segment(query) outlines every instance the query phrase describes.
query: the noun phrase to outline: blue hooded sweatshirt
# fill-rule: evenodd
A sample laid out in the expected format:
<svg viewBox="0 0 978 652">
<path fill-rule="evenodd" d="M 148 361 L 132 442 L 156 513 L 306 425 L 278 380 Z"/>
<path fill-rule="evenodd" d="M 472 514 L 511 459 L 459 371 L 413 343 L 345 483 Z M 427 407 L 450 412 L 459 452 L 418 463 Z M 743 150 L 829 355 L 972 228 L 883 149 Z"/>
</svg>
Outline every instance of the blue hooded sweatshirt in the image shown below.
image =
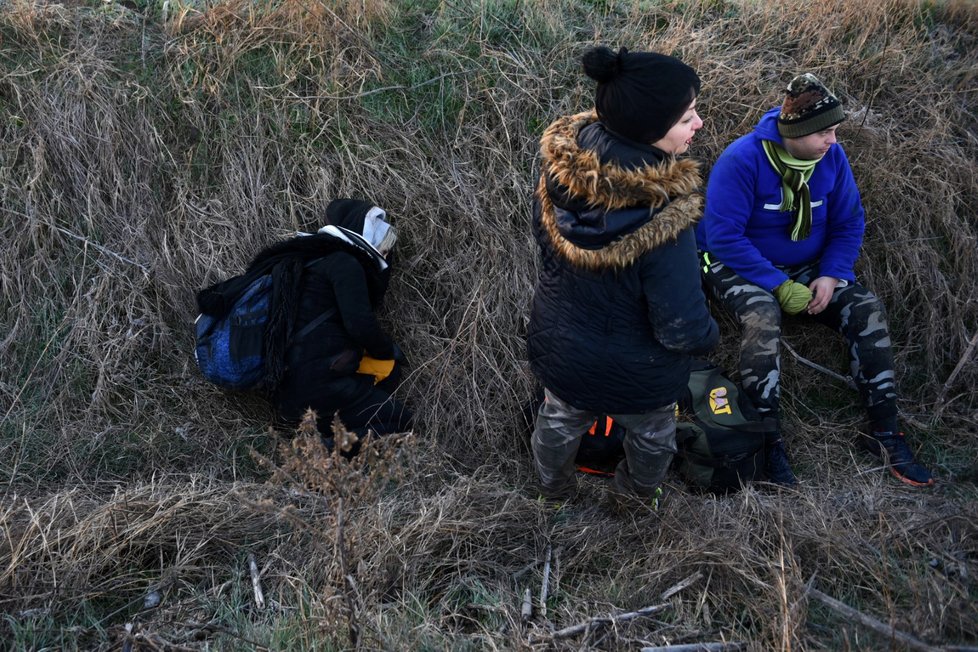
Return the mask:
<svg viewBox="0 0 978 652">
<path fill-rule="evenodd" d="M 818 276 L 829 276 L 850 282 L 854 281 L 854 265 L 861 247 L 864 230 L 864 211 L 847 157 L 839 144 L 833 144 L 814 170 L 809 183 L 812 205 L 812 230 L 808 238 L 797 242 L 790 239 L 790 231 L 795 219 L 795 211 L 780 211 L 782 199 L 781 178 L 768 161 L 761 140 L 771 140 L 783 146 L 782 138 L 776 128 L 780 108 L 776 107 L 765 113 L 752 133 L 745 135 L 728 146 L 718 159 L 709 176 L 703 220 L 697 225 L 697 243 L 699 248 L 709 253 L 712 260 L 722 262 L 744 279 L 767 290 L 772 290 L 789 278 L 779 267 L 818 262 Z"/>
</svg>

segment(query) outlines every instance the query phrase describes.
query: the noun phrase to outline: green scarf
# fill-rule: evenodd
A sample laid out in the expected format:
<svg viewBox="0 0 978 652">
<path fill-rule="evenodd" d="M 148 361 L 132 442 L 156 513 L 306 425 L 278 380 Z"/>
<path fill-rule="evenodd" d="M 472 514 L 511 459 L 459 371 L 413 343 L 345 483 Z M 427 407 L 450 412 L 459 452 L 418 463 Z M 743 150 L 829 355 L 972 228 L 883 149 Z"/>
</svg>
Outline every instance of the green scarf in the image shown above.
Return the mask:
<svg viewBox="0 0 978 652">
<path fill-rule="evenodd" d="M 796 159 L 777 143 L 769 140 L 762 140 L 763 148 L 771 165 L 782 178 L 783 200 L 779 210 L 797 210 L 796 218 L 790 233 L 791 241 L 807 240 L 811 232 L 812 223 L 811 198 L 808 183 L 817 164 L 821 159 L 811 160 Z"/>
</svg>

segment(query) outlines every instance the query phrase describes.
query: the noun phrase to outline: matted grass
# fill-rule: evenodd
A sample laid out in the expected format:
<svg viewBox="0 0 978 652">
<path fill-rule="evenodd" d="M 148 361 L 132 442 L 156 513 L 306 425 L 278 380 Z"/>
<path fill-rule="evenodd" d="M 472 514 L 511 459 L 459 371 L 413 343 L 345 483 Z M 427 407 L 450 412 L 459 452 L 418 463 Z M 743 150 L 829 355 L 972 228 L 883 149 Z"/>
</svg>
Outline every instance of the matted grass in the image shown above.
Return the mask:
<svg viewBox="0 0 978 652">
<path fill-rule="evenodd" d="M 967 2 L 534 1 L 434 2 L 279 0 L 272 2 L 11 2 L 0 8 L 0 471 L 7 483 L 0 511 L 0 638 L 14 648 L 118 649 L 126 640 L 140 649 L 624 649 L 671 643 L 734 640 L 756 649 L 885 649 L 894 644 L 807 598 L 810 585 L 932 645 L 978 645 L 976 509 L 978 260 L 978 12 Z M 581 500 L 563 508 L 535 500 L 521 409 L 533 386 L 522 349 L 537 264 L 528 222 L 538 139 L 553 117 L 586 108 L 593 90 L 578 66 L 582 51 L 595 42 L 672 52 L 696 67 L 704 83 L 698 105 L 706 122 L 690 153 L 709 165 L 727 143 L 750 128 L 796 72 L 812 70 L 845 101 L 850 118 L 839 128 L 868 210 L 867 240 L 856 272 L 888 305 L 907 430 L 941 483 L 925 493 L 900 486 L 852 445 L 863 419 L 846 385 L 784 355 L 785 430 L 803 485 L 775 493 L 759 486 L 725 498 L 689 494 L 676 477 L 660 512 L 609 510 L 602 480 L 587 478 Z M 319 225 L 327 202 L 339 196 L 365 196 L 387 209 L 400 231 L 397 259 L 384 319 L 412 362 L 404 391 L 420 422 L 394 466 L 348 467 L 312 449 L 283 448 L 268 431 L 272 413 L 261 397 L 223 394 L 196 375 L 191 354 L 195 291 L 240 270 L 259 248 L 295 230 Z M 801 356 L 846 374 L 844 345 L 824 330 L 789 322 L 785 337 Z M 669 606 L 650 616 L 551 641 L 552 630 L 661 602 Z M 547 613 L 520 618 L 523 590 L 539 591 L 546 547 L 555 553 Z M 738 355 L 736 326 L 720 315 L 724 336 L 714 357 L 731 369 Z M 247 554 L 257 559 L 267 607 L 254 605 Z M 689 577 L 699 578 L 664 601 L 661 594 Z"/>
</svg>

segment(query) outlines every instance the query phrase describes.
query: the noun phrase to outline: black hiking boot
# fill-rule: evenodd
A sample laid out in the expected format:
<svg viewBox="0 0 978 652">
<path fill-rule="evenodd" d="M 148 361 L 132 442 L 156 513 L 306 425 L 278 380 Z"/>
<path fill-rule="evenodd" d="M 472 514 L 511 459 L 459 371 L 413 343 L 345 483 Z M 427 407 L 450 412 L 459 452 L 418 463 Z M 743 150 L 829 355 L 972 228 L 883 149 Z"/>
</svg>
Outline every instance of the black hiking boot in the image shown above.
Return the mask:
<svg viewBox="0 0 978 652">
<path fill-rule="evenodd" d="M 793 486 L 797 485 L 797 480 L 790 466 L 785 447 L 782 438 L 775 441 L 771 442 L 766 445 L 766 450 L 765 473 L 770 482 L 782 486 Z"/>
<path fill-rule="evenodd" d="M 619 465 L 614 474 L 606 495 L 607 503 L 613 513 L 623 515 L 636 510 L 650 510 L 657 513 L 664 494 L 661 484 L 650 490 L 642 490 L 637 487 L 623 466 Z"/>
<path fill-rule="evenodd" d="M 860 441 L 862 447 L 883 461 L 893 476 L 906 484 L 916 487 L 929 487 L 934 485 L 934 478 L 927 468 L 916 462 L 913 454 L 905 441 L 904 432 L 884 431 L 876 431 L 869 435 L 861 434 Z"/>
<path fill-rule="evenodd" d="M 532 490 L 538 499 L 557 504 L 574 502 L 577 498 L 579 494 L 578 486 L 575 478 L 571 478 L 571 480 L 558 487 L 553 487 L 547 486 L 542 483 L 535 484 Z"/>
</svg>

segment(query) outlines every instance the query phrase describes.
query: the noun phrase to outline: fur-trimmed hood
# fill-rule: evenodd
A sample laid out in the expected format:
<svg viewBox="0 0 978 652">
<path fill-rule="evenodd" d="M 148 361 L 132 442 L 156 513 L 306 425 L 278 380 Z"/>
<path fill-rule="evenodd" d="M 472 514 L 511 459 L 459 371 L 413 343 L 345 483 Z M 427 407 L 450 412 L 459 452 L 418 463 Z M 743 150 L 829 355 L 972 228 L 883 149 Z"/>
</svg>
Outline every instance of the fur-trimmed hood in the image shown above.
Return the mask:
<svg viewBox="0 0 978 652">
<path fill-rule="evenodd" d="M 698 162 L 690 159 L 675 159 L 667 155 L 660 162 L 653 154 L 637 161 L 603 161 L 596 151 L 581 146 L 579 142 L 581 130 L 597 122 L 596 112 L 591 111 L 557 119 L 545 132 L 541 141 L 542 173 L 535 193 L 540 205 L 541 227 L 557 253 L 575 266 L 595 270 L 627 267 L 647 251 L 676 239 L 681 232 L 696 223 L 702 213 L 701 178 Z M 616 138 L 609 131 L 606 138 Z"/>
</svg>

